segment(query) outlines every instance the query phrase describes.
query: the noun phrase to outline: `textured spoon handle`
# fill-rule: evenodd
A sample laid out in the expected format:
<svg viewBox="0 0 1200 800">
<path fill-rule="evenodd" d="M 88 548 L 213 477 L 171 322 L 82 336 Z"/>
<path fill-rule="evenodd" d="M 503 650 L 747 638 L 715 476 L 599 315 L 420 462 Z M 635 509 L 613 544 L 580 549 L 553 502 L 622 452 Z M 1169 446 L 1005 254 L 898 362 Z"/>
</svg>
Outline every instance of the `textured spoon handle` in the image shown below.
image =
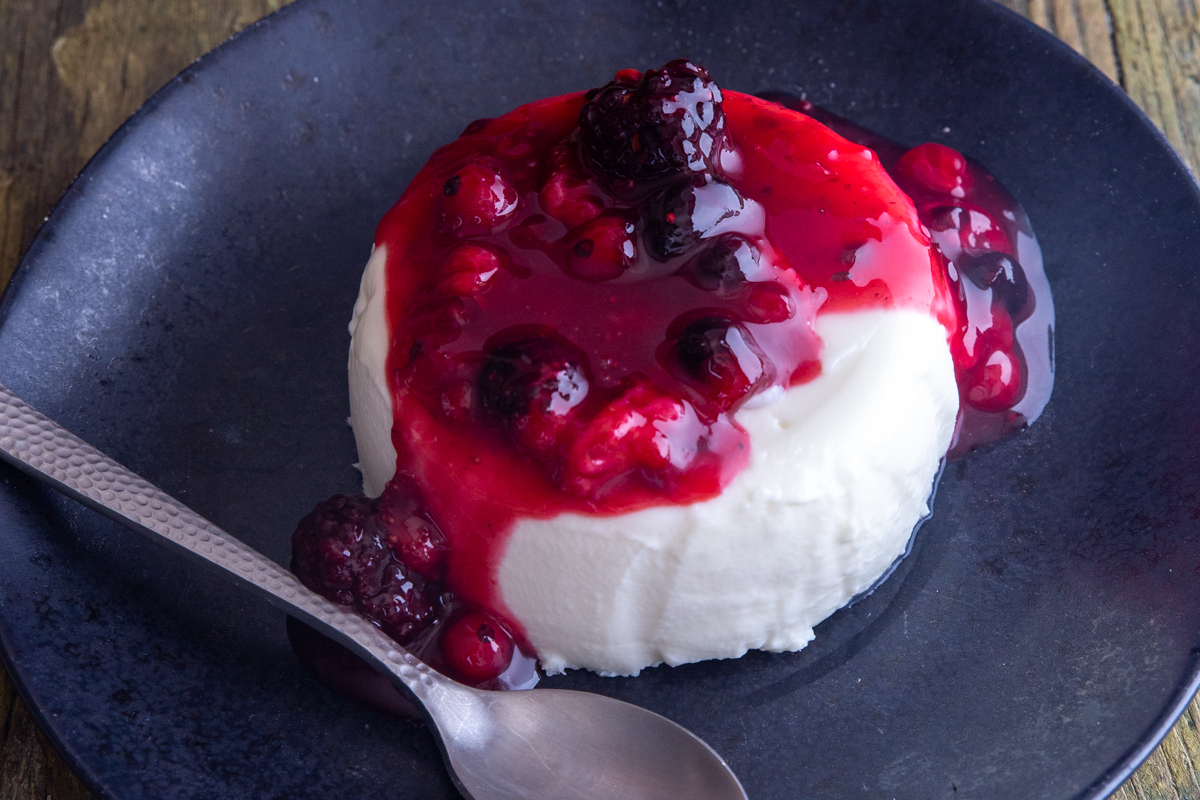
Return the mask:
<svg viewBox="0 0 1200 800">
<path fill-rule="evenodd" d="M 229 575 L 266 598 L 275 605 L 344 644 L 405 687 L 422 706 L 438 698 L 429 695 L 461 688 L 422 663 L 366 621 L 341 609 L 303 586 L 293 575 L 36 411 L 0 384 L 0 458 L 101 513 L 155 540 L 171 545 Z"/>
</svg>

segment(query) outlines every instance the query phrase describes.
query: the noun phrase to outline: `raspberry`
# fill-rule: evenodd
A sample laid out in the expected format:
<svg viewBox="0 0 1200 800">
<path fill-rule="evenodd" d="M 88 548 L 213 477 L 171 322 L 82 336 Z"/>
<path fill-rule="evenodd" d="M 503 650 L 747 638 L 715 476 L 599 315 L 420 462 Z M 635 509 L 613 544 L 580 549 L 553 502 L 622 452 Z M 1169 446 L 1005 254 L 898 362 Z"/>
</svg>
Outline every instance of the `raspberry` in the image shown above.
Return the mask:
<svg viewBox="0 0 1200 800">
<path fill-rule="evenodd" d="M 681 59 L 639 75 L 635 70 L 622 70 L 607 86 L 589 91 L 579 117 L 581 151 L 585 164 L 603 175 L 640 182 L 689 171 L 713 171 L 724 143 L 725 125 L 721 91 L 703 68 Z"/>
<path fill-rule="evenodd" d="M 499 345 L 484 346 L 490 356 L 480 373 L 480 393 L 485 411 L 505 424 L 517 443 L 532 454 L 544 457 L 551 453 L 588 394 L 589 381 L 582 365 L 585 360 L 575 347 L 550 330 L 518 328 L 507 332 Z"/>
<path fill-rule="evenodd" d="M 471 163 L 464 166 L 446 180 L 443 187 L 443 210 L 441 216 L 441 230 L 461 237 L 487 234 L 500 229 L 512 219 L 517 209 L 518 199 L 516 191 L 499 170 L 483 163 Z"/>
<path fill-rule="evenodd" d="M 682 468 L 689 459 L 684 453 L 672 453 L 671 431 L 674 424 L 689 417 L 689 408 L 681 401 L 666 394 L 644 379 L 635 378 L 625 392 L 599 411 L 578 433 L 570 443 L 566 456 L 566 466 L 563 482 L 564 488 L 578 495 L 595 497 L 616 479 L 635 469 L 664 470 L 676 460 Z"/>
<path fill-rule="evenodd" d="M 398 471 L 378 499 L 376 515 L 386 543 L 395 558 L 428 579 L 437 579 L 443 571 L 448 542 L 419 499 L 419 490 L 412 478 Z"/>
<path fill-rule="evenodd" d="M 550 176 L 540 190 L 539 201 L 545 212 L 570 228 L 578 226 L 598 216 L 605 206 L 596 187 L 580 169 L 572 153 L 564 146 L 554 148 L 551 159 L 557 168 Z"/>
</svg>

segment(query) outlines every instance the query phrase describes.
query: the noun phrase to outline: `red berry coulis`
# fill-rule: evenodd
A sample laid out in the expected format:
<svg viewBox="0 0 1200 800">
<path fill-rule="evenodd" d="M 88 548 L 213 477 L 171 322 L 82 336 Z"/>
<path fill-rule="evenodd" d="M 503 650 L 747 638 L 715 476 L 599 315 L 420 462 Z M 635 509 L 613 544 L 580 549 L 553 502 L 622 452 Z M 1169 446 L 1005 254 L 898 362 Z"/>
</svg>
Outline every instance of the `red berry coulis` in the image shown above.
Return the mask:
<svg viewBox="0 0 1200 800">
<path fill-rule="evenodd" d="M 430 657 L 468 683 L 495 681 L 528 646 L 506 613 L 493 577 L 509 531 L 519 517 L 548 518 L 566 512 L 611 515 L 656 505 L 693 503 L 716 496 L 748 462 L 750 441 L 733 414 L 763 391 L 809 381 L 820 374 L 821 344 L 813 323 L 822 312 L 904 307 L 933 315 L 947 330 L 963 402 L 952 457 L 1018 428 L 1039 414 L 1049 395 L 1052 310 L 1035 240 L 1023 211 L 987 171 L 946 146 L 927 143 L 909 151 L 791 97 L 763 99 L 721 90 L 701 67 L 677 60 L 656 71 L 622 70 L 605 88 L 530 103 L 494 120 L 480 120 L 434 154 L 378 227 L 375 245 L 387 248 L 387 308 L 392 340 L 389 362 L 399 474 L 379 501 L 336 499 L 306 518 L 296 536 L 296 570 L 307 585 L 364 614 L 402 642 L 434 629 L 441 645 Z"/>
<path fill-rule="evenodd" d="M 814 118 L 846 138 L 872 148 L 900 188 L 910 196 L 940 258 L 944 261 L 959 319 L 950 339 L 961 397 L 958 425 L 949 457 L 954 458 L 1024 427 L 1038 417 L 1050 397 L 1053 380 L 1053 304 L 1039 248 L 1028 218 L 1018 202 L 984 167 L 943 144 L 927 143 L 910 150 L 796 97 L 773 93 L 768 98 Z"/>
</svg>

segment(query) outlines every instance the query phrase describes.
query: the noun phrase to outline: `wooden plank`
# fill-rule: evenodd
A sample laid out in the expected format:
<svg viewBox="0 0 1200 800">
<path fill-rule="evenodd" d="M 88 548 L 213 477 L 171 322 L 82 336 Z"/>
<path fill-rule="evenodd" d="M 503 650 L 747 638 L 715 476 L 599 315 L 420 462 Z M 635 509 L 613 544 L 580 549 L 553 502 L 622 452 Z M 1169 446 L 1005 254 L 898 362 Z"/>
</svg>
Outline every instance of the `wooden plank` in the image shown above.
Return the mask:
<svg viewBox="0 0 1200 800">
<path fill-rule="evenodd" d="M 1137 771 L 1127 785 L 1132 784 L 1135 790 L 1143 800 L 1181 800 L 1178 790 L 1172 778 L 1170 765 L 1167 755 L 1161 747 L 1155 751 Z"/>
<path fill-rule="evenodd" d="M 1122 55 L 1122 69 L 1126 88 L 1132 98 L 1151 118 L 1194 171 L 1200 166 L 1200 20 L 1196 0 L 1109 0 L 1118 52 Z"/>
<path fill-rule="evenodd" d="M 1192 778 L 1184 795 L 1190 798 L 1200 798 L 1200 725 L 1198 721 L 1200 717 L 1200 699 L 1196 699 L 1190 706 L 1176 726 L 1174 731 L 1179 733 L 1182 750 L 1177 757 L 1181 768 L 1186 767 L 1191 774 Z"/>
<path fill-rule="evenodd" d="M 1057 36 L 1078 52 L 1086 57 L 1109 78 L 1119 84 L 1122 80 L 1111 20 L 1104 0 L 1001 0 L 1001 2 Z M 1144 0 L 1131 0 L 1138 3 Z"/>
<path fill-rule="evenodd" d="M 1003 0 L 1004 4 L 1060 37 L 1122 86 L 1155 123 L 1194 172 L 1200 165 L 1200 13 L 1196 0 Z"/>
<path fill-rule="evenodd" d="M 65 115 L 49 54 L 55 37 L 79 14 L 78 3 L 61 0 L 0 0 L 0 286 L 4 285 L 38 225 L 79 167 L 76 158 L 62 156 Z"/>
<path fill-rule="evenodd" d="M 82 24 L 72 27 L 53 43 L 52 54 L 58 77 L 70 94 L 78 127 L 78 144 L 76 152 L 80 160 L 87 159 L 145 99 L 195 59 L 210 50 L 238 30 L 280 6 L 280 0 L 103 0 L 88 10 Z"/>
<path fill-rule="evenodd" d="M 152 94 L 185 66 L 240 29 L 291 0 L 0 0 L 0 287 L 6 283 L 40 223 L 84 164 L 116 128 Z"/>
<path fill-rule="evenodd" d="M 0 668 L 0 800 L 94 800 L 94 796 L 69 769 L 41 732 L 24 704 L 17 695 L 7 675 Z"/>
<path fill-rule="evenodd" d="M 1200 17 L 1194 0 L 1085 0 L 1004 0 L 1004 4 L 1060 37 L 1128 91 L 1130 95 L 1162 131 L 1194 172 L 1200 164 Z M 1196 722 L 1200 715 L 1200 700 L 1193 702 L 1181 720 L 1133 777 L 1112 796 L 1114 800 L 1200 800 L 1200 738 Z"/>
</svg>

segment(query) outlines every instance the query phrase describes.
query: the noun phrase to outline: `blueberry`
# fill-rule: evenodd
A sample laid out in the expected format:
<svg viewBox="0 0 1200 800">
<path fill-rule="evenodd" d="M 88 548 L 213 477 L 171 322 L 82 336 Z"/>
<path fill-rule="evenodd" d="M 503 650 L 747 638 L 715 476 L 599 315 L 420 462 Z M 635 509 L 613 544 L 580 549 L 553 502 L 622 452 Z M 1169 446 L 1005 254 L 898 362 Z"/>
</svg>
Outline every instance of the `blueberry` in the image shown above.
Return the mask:
<svg viewBox="0 0 1200 800">
<path fill-rule="evenodd" d="M 740 214 L 744 208 L 744 200 L 734 187 L 708 176 L 698 176 L 678 182 L 652 198 L 647 204 L 645 222 L 646 247 L 649 253 L 661 262 L 683 254 L 720 224 Z"/>
</svg>

